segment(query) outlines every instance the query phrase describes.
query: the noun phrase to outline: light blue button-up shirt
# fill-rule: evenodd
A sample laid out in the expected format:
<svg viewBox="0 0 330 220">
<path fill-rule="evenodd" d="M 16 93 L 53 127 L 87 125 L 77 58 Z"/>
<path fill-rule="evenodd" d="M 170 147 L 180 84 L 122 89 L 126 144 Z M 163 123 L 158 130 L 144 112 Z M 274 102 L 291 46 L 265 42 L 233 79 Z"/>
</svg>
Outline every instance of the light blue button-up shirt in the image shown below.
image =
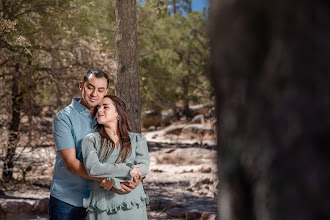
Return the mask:
<svg viewBox="0 0 330 220">
<path fill-rule="evenodd" d="M 89 188 L 90 180 L 81 177 L 67 170 L 61 157 L 58 151 L 65 149 L 72 148 L 76 148 L 76 158 L 83 162 L 83 159 L 81 149 L 81 141 L 87 134 L 93 132 L 97 121 L 96 116 L 93 120 L 88 109 L 79 103 L 80 98 L 74 98 L 71 104 L 56 114 L 53 123 L 53 135 L 55 143 L 56 155 L 56 159 L 53 176 L 53 180 L 51 186 L 50 195 L 62 201 L 77 207 L 83 206 L 83 198 L 88 198 L 90 190 Z"/>
</svg>

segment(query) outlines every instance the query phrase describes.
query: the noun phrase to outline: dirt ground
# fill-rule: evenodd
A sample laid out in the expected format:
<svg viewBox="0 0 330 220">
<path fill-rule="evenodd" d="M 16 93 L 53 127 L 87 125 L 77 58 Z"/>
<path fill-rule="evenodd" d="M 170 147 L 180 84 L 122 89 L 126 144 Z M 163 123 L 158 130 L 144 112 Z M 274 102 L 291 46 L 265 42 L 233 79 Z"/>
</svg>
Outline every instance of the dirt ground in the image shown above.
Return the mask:
<svg viewBox="0 0 330 220">
<path fill-rule="evenodd" d="M 168 141 L 173 139 L 164 138 L 155 140 L 155 132 L 145 133 L 148 141 L 150 157 L 151 161 L 150 172 L 144 180 L 143 184 L 146 192 L 149 195 L 151 203 L 148 207 L 148 213 L 149 219 L 180 219 L 178 218 L 169 216 L 165 211 L 166 207 L 175 206 L 179 206 L 188 211 L 196 208 L 200 213 L 216 213 L 216 201 L 218 180 L 217 176 L 216 157 L 216 152 L 214 148 L 214 141 L 205 142 L 203 146 L 191 140 L 187 141 L 180 140 Z M 32 159 L 40 162 L 38 167 L 26 175 L 26 183 L 22 184 L 7 186 L 3 189 L 6 195 L 6 199 L 30 201 L 31 203 L 38 199 L 49 197 L 49 187 L 51 182 L 52 168 L 55 155 L 54 149 L 43 149 L 36 152 L 30 152 L 27 150 L 21 154 L 26 162 Z M 47 216 L 10 216 L 6 219 L 16 220 L 17 219 L 47 219 Z M 154 204 L 163 204 L 158 207 Z"/>
</svg>

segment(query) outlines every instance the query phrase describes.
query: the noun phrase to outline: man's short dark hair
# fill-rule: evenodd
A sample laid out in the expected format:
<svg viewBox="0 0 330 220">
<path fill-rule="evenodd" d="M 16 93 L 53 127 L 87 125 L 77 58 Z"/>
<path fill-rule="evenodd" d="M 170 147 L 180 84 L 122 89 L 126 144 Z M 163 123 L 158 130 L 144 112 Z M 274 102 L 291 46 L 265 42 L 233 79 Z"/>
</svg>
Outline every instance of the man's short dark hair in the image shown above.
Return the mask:
<svg viewBox="0 0 330 220">
<path fill-rule="evenodd" d="M 98 69 L 91 69 L 89 70 L 88 70 L 86 74 L 84 76 L 83 83 L 84 83 L 89 79 L 87 78 L 91 76 L 89 75 L 93 75 L 97 78 L 103 78 L 103 77 L 107 79 L 107 89 L 109 86 L 110 80 L 107 74 L 104 72 Z"/>
</svg>

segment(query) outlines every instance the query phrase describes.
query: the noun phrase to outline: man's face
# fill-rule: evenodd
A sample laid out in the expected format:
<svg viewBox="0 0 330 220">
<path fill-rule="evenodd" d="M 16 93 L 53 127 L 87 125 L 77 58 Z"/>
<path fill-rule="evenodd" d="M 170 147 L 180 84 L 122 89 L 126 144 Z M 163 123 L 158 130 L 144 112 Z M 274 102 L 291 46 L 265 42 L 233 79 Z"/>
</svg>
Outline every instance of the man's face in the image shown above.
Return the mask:
<svg viewBox="0 0 330 220">
<path fill-rule="evenodd" d="M 96 107 L 100 102 L 106 94 L 108 90 L 107 87 L 107 79 L 103 77 L 101 78 L 97 78 L 93 75 L 90 75 L 85 83 L 81 82 L 80 82 L 79 86 L 81 91 L 82 91 L 82 97 L 83 105 L 90 109 Z"/>
</svg>

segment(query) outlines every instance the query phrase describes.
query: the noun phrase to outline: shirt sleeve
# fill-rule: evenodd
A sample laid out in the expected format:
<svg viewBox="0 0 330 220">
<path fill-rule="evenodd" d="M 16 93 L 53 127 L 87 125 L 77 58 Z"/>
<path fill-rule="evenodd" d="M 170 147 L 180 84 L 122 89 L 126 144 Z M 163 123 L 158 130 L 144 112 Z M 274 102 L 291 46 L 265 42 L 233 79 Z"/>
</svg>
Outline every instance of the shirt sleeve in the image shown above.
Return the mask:
<svg viewBox="0 0 330 220">
<path fill-rule="evenodd" d="M 130 172 L 134 167 L 133 168 L 129 166 L 124 163 L 111 164 L 105 163 L 100 162 L 97 151 L 96 146 L 96 141 L 95 136 L 91 135 L 93 134 L 88 134 L 82 141 L 82 148 L 83 162 L 87 172 L 89 176 L 102 178 L 123 177 L 130 177 L 132 176 Z"/>
<path fill-rule="evenodd" d="M 53 123 L 53 136 L 55 144 L 55 147 L 56 151 L 57 151 L 69 148 L 75 148 L 75 144 L 73 135 L 72 134 L 72 125 L 70 120 L 68 116 L 60 113 L 55 116 Z"/>
<path fill-rule="evenodd" d="M 145 136 L 141 134 L 138 134 L 137 136 L 137 140 L 136 155 L 135 162 L 136 166 L 137 164 L 141 165 L 141 167 L 137 168 L 140 172 L 143 177 L 149 173 L 150 160 L 147 143 Z"/>
</svg>

